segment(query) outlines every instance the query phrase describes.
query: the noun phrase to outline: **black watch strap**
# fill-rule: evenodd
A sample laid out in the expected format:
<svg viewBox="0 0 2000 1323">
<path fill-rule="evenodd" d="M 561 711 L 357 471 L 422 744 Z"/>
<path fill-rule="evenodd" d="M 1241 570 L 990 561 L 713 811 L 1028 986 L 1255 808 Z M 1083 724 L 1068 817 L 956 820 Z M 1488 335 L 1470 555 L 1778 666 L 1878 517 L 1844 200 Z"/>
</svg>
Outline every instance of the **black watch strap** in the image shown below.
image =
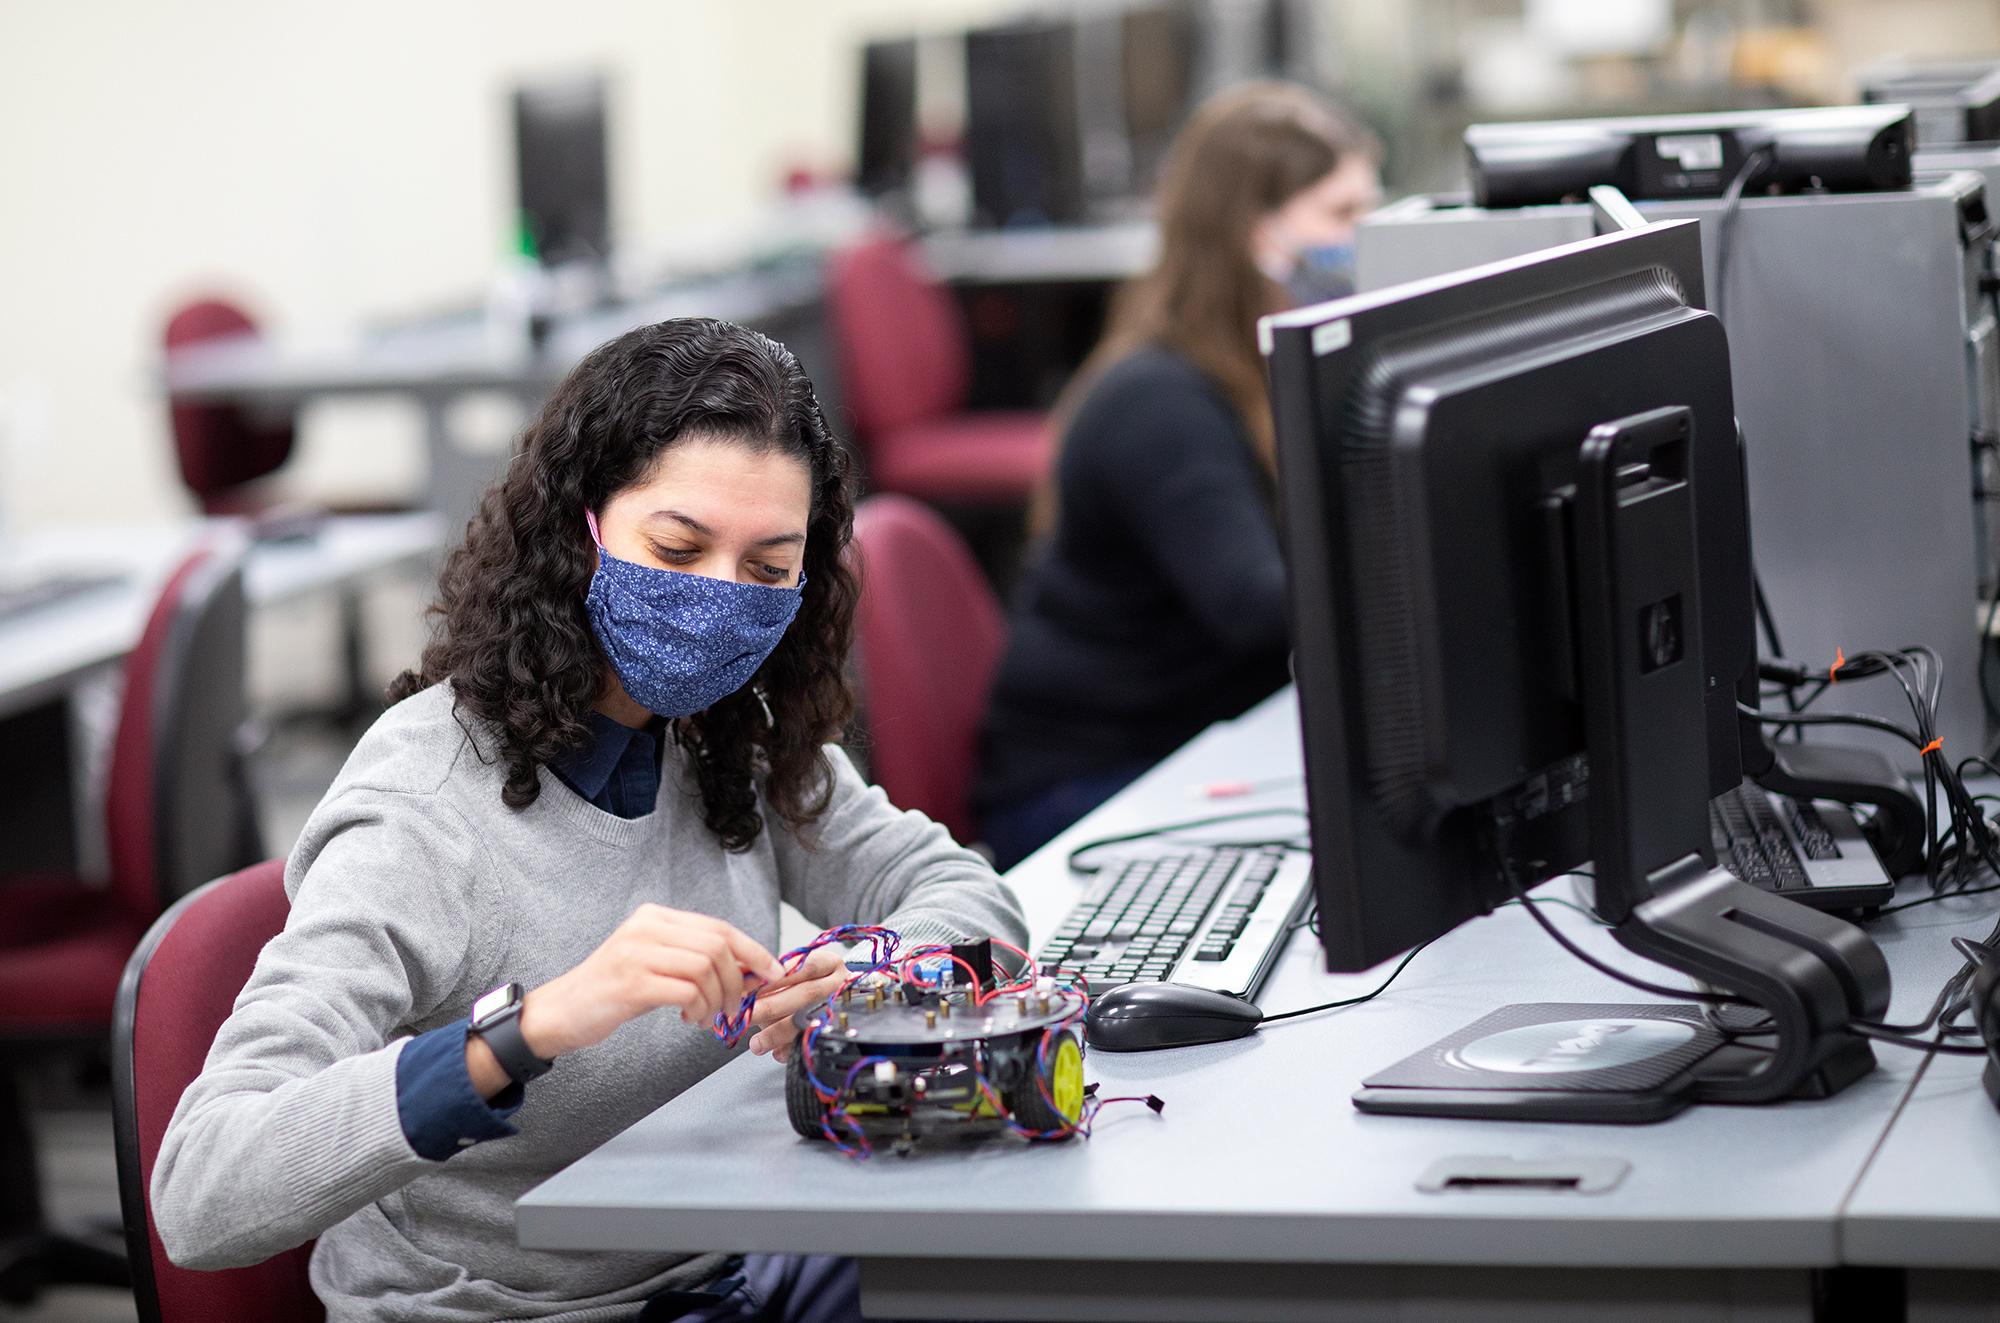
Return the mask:
<svg viewBox="0 0 2000 1323">
<path fill-rule="evenodd" d="M 516 1084 L 525 1085 L 549 1072 L 554 1063 L 539 1057 L 529 1048 L 520 1030 L 521 996 L 517 993 L 508 1004 L 472 1023 L 469 1030 L 483 1039 L 511 1080 Z"/>
</svg>

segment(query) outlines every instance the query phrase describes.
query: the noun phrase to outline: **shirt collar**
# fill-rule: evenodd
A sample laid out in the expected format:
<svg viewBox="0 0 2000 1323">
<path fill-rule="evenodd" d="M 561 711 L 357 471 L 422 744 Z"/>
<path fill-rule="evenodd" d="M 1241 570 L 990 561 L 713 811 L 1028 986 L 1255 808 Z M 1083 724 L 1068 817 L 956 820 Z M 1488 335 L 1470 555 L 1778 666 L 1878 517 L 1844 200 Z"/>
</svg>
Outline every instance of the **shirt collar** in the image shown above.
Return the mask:
<svg viewBox="0 0 2000 1323">
<path fill-rule="evenodd" d="M 663 724 L 656 719 L 645 728 L 633 729 L 598 711 L 592 709 L 585 718 L 591 733 L 588 741 L 578 749 L 553 761 L 551 767 L 585 799 L 594 802 L 601 796 L 628 749 L 635 749 L 650 763 L 656 763 L 658 744 L 655 731 Z"/>
</svg>

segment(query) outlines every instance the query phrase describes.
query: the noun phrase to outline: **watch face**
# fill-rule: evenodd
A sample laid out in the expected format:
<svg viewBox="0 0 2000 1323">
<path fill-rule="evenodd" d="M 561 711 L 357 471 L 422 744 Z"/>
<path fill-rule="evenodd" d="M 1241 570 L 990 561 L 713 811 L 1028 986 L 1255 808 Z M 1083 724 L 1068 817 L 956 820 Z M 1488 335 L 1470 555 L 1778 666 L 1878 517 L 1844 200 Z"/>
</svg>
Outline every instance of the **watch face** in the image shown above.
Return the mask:
<svg viewBox="0 0 2000 1323">
<path fill-rule="evenodd" d="M 511 1004 L 515 993 L 514 985 L 510 984 L 492 990 L 478 998 L 473 1005 L 470 1018 L 473 1025 L 478 1026 Z"/>
</svg>

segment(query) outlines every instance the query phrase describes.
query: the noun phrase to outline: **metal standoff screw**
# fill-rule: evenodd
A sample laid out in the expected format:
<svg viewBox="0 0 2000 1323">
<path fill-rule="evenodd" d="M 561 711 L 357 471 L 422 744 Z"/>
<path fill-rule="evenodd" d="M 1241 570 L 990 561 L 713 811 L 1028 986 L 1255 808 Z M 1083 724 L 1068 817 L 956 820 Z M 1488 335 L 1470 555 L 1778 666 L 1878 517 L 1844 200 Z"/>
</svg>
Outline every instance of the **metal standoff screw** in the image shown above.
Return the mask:
<svg viewBox="0 0 2000 1323">
<path fill-rule="evenodd" d="M 1050 1000 L 1046 995 L 1038 999 L 1038 1014 L 1045 1015 L 1050 1014 L 1051 1006 Z"/>
<path fill-rule="evenodd" d="M 843 1010 L 838 1013 L 838 1027 L 843 1030 L 849 1029 L 849 1019 L 847 1011 Z"/>
<path fill-rule="evenodd" d="M 938 1014 L 943 1018 L 949 1019 L 951 1012 L 951 1004 L 949 1000 L 944 1000 L 939 1003 Z"/>
<path fill-rule="evenodd" d="M 936 1011 L 928 1009 L 925 1012 L 925 1023 L 927 1029 L 934 1029 L 937 1027 L 938 1015 Z"/>
<path fill-rule="evenodd" d="M 880 1002 L 878 990 L 871 988 L 868 994 L 867 1001 L 867 1009 L 872 1012 L 878 1009 Z"/>
</svg>

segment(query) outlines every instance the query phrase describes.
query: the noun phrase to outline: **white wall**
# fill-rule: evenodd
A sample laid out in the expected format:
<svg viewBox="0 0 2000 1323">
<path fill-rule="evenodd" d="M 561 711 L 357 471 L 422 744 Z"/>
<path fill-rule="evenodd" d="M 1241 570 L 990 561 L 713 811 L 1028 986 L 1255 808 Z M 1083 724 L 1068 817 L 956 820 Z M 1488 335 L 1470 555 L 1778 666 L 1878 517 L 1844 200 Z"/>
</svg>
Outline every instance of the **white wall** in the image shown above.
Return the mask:
<svg viewBox="0 0 2000 1323">
<path fill-rule="evenodd" d="M 512 192 L 507 90 L 520 77 L 602 66 L 614 77 L 612 166 L 616 233 L 643 246 L 752 212 L 794 160 L 844 166 L 852 152 L 857 40 L 870 34 L 951 27 L 1014 7 L 1003 0 L 412 0 L 309 5 L 300 0 L 0 0 L 0 525 L 17 532 L 72 519 L 163 517 L 189 509 L 173 466 L 157 374 L 157 339 L 166 312 L 186 296 L 217 289 L 243 298 L 279 333 L 315 339 L 373 318 L 476 300 L 511 233 Z M 413 491 L 422 467 L 414 417 L 395 405 L 323 405 L 306 415 L 291 480 L 320 494 Z"/>
</svg>

